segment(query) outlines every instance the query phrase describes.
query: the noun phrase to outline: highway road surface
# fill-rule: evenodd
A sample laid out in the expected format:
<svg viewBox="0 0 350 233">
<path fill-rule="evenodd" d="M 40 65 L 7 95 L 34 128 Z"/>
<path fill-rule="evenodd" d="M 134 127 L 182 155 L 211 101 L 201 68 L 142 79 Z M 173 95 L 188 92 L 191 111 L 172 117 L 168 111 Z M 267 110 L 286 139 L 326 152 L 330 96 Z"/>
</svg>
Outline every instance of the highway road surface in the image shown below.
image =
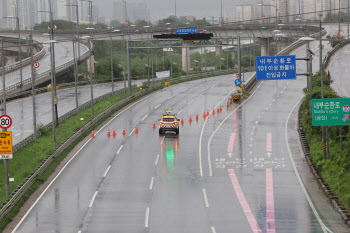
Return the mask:
<svg viewBox="0 0 350 233">
<path fill-rule="evenodd" d="M 302 182 L 291 158 L 287 137 L 286 122 L 290 113 L 303 95 L 302 90 L 306 85 L 306 77 L 299 77 L 295 80 L 271 81 L 261 82 L 244 104 L 236 103 L 227 109 L 226 104 L 229 95 L 234 89 L 232 76 L 227 75 L 184 83 L 163 89 L 133 104 L 117 114 L 102 128 L 96 133 L 96 137 L 87 141 L 41 195 L 38 200 L 18 225 L 14 232 L 76 232 L 80 233 L 111 232 L 193 233 L 254 232 L 291 232 L 296 233 L 333 232 L 332 226 L 315 207 Z M 186 123 L 181 127 L 179 137 L 172 134 L 159 135 L 157 130 L 152 130 L 152 124 L 159 120 L 165 109 L 171 106 Z M 203 113 L 215 109 L 221 105 L 224 111 L 212 114 L 204 120 Z M 305 61 L 297 61 L 298 73 L 305 72 Z M 117 132 L 116 138 L 107 138 L 107 130 L 115 128 Z M 295 51 L 298 57 L 305 56 L 305 45 Z M 311 42 L 311 50 L 317 51 L 318 42 Z M 126 136 L 120 134 L 124 126 L 126 130 Z M 314 59 L 314 66 L 318 66 L 318 59 Z M 136 124 L 140 133 L 134 133 Z M 199 116 L 198 124 L 195 119 L 197 112 Z M 189 123 L 190 115 L 194 121 Z M 327 44 L 324 49 L 329 50 Z"/>
<path fill-rule="evenodd" d="M 10 127 L 13 133 L 13 142 L 16 144 L 30 135 L 34 133 L 33 124 L 33 116 L 32 97 L 28 97 L 12 101 L 7 103 L 7 114 L 11 116 L 14 124 Z M 52 120 L 51 92 L 36 95 L 36 110 L 37 120 L 36 118 L 37 125 L 41 124 L 45 125 L 53 121 Z M 58 113 L 59 117 L 76 108 L 75 88 L 66 88 L 57 90 L 58 102 Z M 90 101 L 91 101 L 90 85 L 78 87 L 78 100 L 79 106 Z M 105 84 L 98 84 L 93 86 L 94 98 L 96 98 L 105 94 L 112 92 L 112 83 L 107 83 Z M 119 90 L 124 88 L 124 82 L 115 82 L 115 90 Z M 133 81 L 131 85 L 140 85 L 144 80 Z"/>
<path fill-rule="evenodd" d="M 334 89 L 338 94 L 339 95 L 343 97 L 350 97 L 350 80 L 349 73 L 350 49 L 350 45 L 347 45 L 342 48 L 335 54 L 333 56 L 329 64 L 329 69 L 333 82 L 332 86 Z"/>
<path fill-rule="evenodd" d="M 55 45 L 55 51 L 56 67 L 69 62 L 73 60 L 73 46 L 72 42 L 60 42 Z M 36 69 L 39 74 L 49 70 L 51 70 L 50 53 L 49 48 L 49 44 L 44 44 L 44 48 L 46 51 L 45 55 L 38 61 L 40 64 L 39 68 Z M 12 72 L 5 74 L 6 80 L 6 87 L 7 87 L 20 82 L 20 71 L 19 69 Z M 30 65 L 26 65 L 28 66 L 23 66 L 22 71 L 23 80 L 31 78 L 31 69 Z M 36 37 L 35 40 L 42 42 L 48 41 L 50 39 L 47 37 Z M 80 44 L 80 53 L 82 54 L 88 50 L 87 46 Z M 2 82 L 0 82 L 0 88 L 2 91 Z M 2 75 L 0 71 L 0 79 Z"/>
</svg>

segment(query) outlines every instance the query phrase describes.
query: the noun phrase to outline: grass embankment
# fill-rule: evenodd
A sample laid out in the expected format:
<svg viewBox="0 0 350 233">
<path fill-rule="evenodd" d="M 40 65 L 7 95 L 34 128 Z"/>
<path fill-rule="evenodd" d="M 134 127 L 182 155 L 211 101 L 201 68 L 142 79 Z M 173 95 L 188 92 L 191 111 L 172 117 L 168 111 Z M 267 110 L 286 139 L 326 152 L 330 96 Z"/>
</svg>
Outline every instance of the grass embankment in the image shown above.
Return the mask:
<svg viewBox="0 0 350 233">
<path fill-rule="evenodd" d="M 328 127 L 329 135 L 329 144 L 330 156 L 329 160 L 323 160 L 322 141 L 322 131 L 321 127 L 312 127 L 312 116 L 310 110 L 311 99 L 321 99 L 321 83 L 320 72 L 313 76 L 313 92 L 307 94 L 301 106 L 302 116 L 302 125 L 308 142 L 310 146 L 310 153 L 312 160 L 318 171 L 324 181 L 339 199 L 340 203 L 344 205 L 350 211 L 350 137 L 349 126 L 342 126 L 343 150 L 341 153 L 340 145 L 339 126 L 332 126 Z M 324 84 L 324 98 L 337 98 L 338 96 L 336 92 L 330 87 L 331 80 L 325 72 L 323 76 Z"/>
</svg>

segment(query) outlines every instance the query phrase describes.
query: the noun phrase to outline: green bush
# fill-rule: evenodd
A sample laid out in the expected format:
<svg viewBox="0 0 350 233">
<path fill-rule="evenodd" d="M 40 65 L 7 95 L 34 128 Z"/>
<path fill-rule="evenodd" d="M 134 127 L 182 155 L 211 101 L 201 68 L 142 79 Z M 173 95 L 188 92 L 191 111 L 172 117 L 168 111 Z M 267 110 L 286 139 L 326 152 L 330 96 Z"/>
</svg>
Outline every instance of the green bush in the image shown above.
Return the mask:
<svg viewBox="0 0 350 233">
<path fill-rule="evenodd" d="M 307 93 L 301 107 L 302 119 L 301 126 L 302 124 L 308 142 L 310 146 L 310 153 L 312 160 L 321 176 L 325 182 L 335 194 L 339 197 L 339 201 L 350 210 L 350 137 L 349 126 L 342 126 L 343 150 L 341 153 L 340 144 L 339 126 L 328 126 L 329 138 L 329 142 L 330 160 L 323 160 L 322 141 L 322 132 L 321 127 L 316 127 L 312 126 L 312 117 L 310 109 L 311 99 L 317 99 L 321 98 L 321 81 L 320 72 L 319 72 L 313 76 L 313 93 Z M 337 93 L 330 87 L 332 80 L 325 72 L 323 76 L 324 94 L 324 98 L 338 98 Z"/>
</svg>

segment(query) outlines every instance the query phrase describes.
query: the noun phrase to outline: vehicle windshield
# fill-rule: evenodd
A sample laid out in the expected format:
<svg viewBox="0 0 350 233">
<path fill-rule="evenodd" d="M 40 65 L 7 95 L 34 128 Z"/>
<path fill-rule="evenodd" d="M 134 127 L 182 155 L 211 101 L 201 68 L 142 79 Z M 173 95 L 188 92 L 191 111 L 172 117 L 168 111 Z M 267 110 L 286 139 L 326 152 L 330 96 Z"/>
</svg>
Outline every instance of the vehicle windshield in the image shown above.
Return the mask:
<svg viewBox="0 0 350 233">
<path fill-rule="evenodd" d="M 162 121 L 165 122 L 173 122 L 174 120 L 174 118 L 163 118 Z"/>
</svg>

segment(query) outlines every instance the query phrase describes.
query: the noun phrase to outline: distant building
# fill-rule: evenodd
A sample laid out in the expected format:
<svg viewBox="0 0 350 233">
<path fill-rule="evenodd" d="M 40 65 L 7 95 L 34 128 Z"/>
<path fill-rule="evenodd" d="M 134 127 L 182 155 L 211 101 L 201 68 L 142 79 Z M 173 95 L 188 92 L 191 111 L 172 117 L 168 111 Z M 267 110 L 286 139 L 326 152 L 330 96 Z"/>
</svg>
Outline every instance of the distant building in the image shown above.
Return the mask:
<svg viewBox="0 0 350 233">
<path fill-rule="evenodd" d="M 263 6 L 257 3 L 249 3 L 251 4 L 246 4 L 236 5 L 236 21 L 240 21 L 241 22 L 245 21 L 252 22 L 261 22 L 262 20 L 262 15 L 264 12 L 264 16 L 267 17 L 269 16 L 269 12 L 270 10 L 268 6 Z"/>
<path fill-rule="evenodd" d="M 118 20 L 121 23 L 125 23 L 125 20 L 128 19 L 128 21 L 134 22 L 138 20 L 144 20 L 149 21 L 150 19 L 150 15 L 148 6 L 146 2 L 137 3 L 125 2 L 118 0 L 113 2 L 113 3 L 114 20 Z"/>
</svg>

